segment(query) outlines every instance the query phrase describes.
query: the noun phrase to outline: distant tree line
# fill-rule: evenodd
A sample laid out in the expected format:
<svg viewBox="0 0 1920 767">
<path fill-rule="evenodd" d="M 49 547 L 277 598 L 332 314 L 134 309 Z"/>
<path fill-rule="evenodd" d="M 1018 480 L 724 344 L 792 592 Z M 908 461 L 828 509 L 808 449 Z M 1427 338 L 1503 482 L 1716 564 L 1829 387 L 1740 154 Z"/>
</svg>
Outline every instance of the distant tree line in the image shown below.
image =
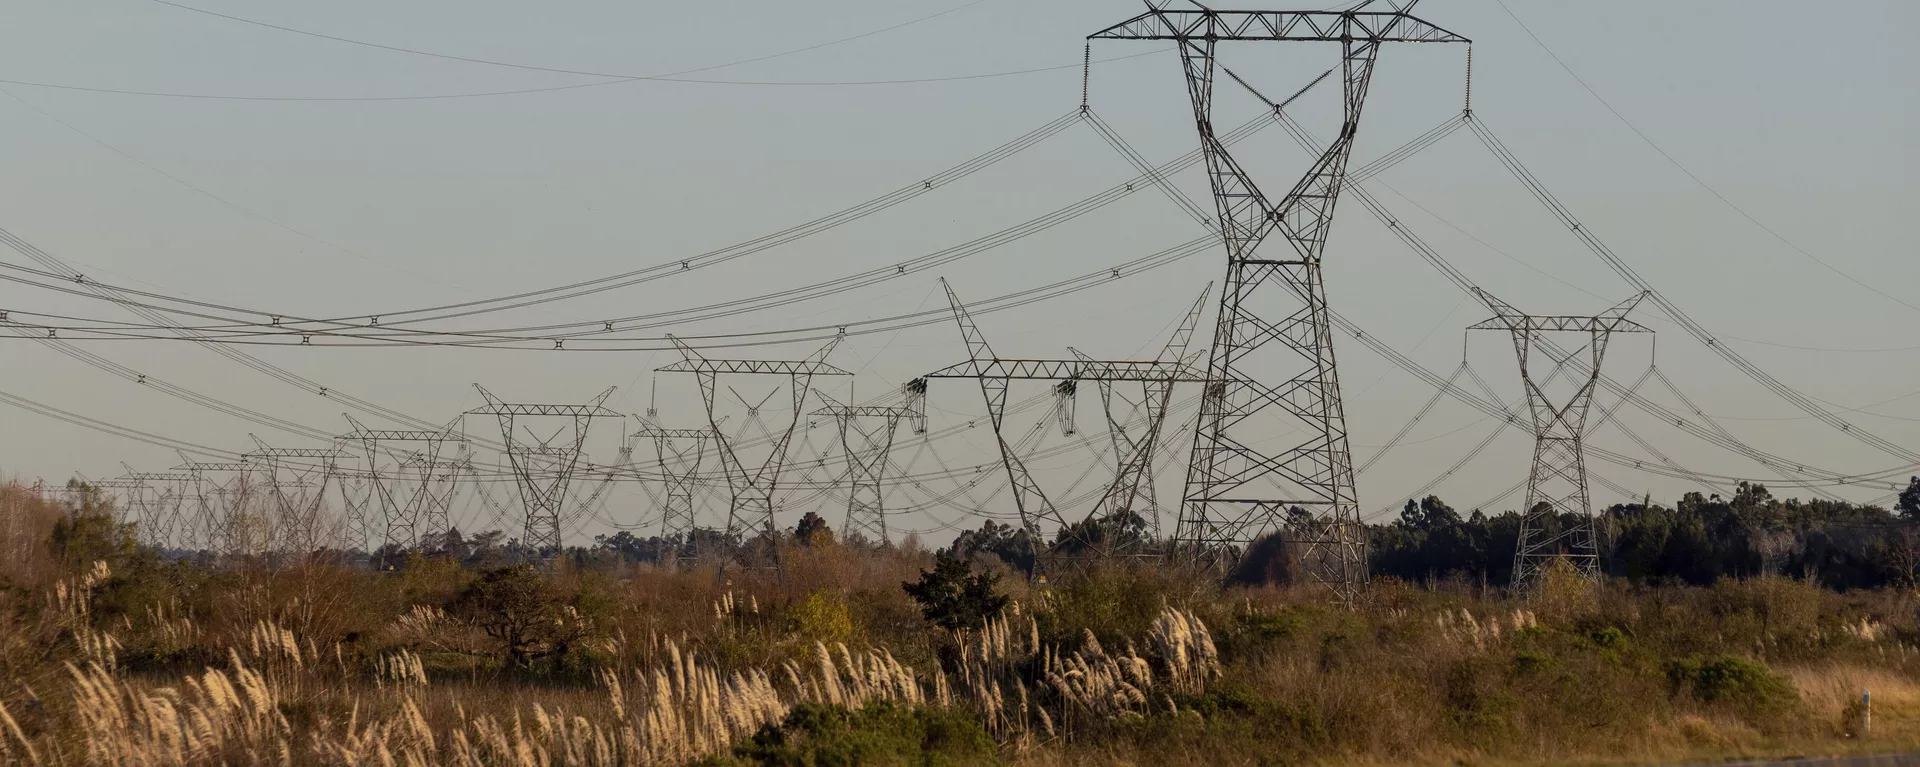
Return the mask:
<svg viewBox="0 0 1920 767">
<path fill-rule="evenodd" d="M 1649 502 L 1609 506 L 1595 517 L 1602 569 L 1609 574 L 1636 582 L 1706 584 L 1722 578 L 1774 574 L 1806 579 L 1837 589 L 1870 588 L 1891 585 L 1913 586 L 1920 573 L 1920 479 L 1913 479 L 1893 510 L 1841 501 L 1779 499 L 1762 484 L 1741 483 L 1731 498 L 1688 492 L 1672 507 Z M 1434 495 L 1406 503 L 1396 521 L 1370 528 L 1372 572 L 1415 581 L 1460 578 L 1500 585 L 1510 582 L 1521 514 L 1512 511 L 1491 515 L 1476 510 L 1464 516 Z"/>
</svg>

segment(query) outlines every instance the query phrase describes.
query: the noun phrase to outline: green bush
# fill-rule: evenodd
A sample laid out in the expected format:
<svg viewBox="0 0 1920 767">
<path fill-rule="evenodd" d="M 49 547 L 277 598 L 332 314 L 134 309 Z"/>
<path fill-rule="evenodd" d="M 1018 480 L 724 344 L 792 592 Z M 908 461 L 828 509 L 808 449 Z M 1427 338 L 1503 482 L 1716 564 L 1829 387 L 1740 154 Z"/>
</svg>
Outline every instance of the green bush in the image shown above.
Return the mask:
<svg viewBox="0 0 1920 767">
<path fill-rule="evenodd" d="M 1703 703 L 1727 707 L 1751 718 L 1781 713 L 1799 704 L 1798 696 L 1787 679 L 1760 662 L 1735 656 L 1697 657 L 1673 661 L 1667 665 L 1667 675 L 1675 694 L 1686 694 Z"/>
<path fill-rule="evenodd" d="M 822 590 L 816 590 L 809 593 L 804 600 L 793 606 L 789 614 L 791 630 L 801 638 L 827 642 L 843 642 L 851 638 L 854 633 L 854 623 L 847 601 L 839 595 Z"/>
<path fill-rule="evenodd" d="M 735 746 L 732 760 L 709 760 L 708 764 L 748 764 L 784 767 L 846 767 L 864 764 L 967 765 L 998 764 L 994 743 L 974 719 L 951 712 L 909 708 L 883 701 L 854 712 L 839 706 L 805 704 L 795 707 L 780 725 L 765 727 L 746 743 Z"/>
<path fill-rule="evenodd" d="M 1592 631 L 1589 636 L 1594 643 L 1603 649 L 1616 650 L 1623 649 L 1627 641 L 1626 634 L 1617 627 L 1607 626 Z"/>
<path fill-rule="evenodd" d="M 945 629 L 958 630 L 979 628 L 988 620 L 998 616 L 1010 599 L 997 591 L 999 576 L 991 573 L 970 574 L 970 567 L 967 561 L 945 554 L 937 556 L 934 571 L 923 571 L 918 582 L 902 583 L 902 590 L 920 604 L 925 621 Z"/>
</svg>

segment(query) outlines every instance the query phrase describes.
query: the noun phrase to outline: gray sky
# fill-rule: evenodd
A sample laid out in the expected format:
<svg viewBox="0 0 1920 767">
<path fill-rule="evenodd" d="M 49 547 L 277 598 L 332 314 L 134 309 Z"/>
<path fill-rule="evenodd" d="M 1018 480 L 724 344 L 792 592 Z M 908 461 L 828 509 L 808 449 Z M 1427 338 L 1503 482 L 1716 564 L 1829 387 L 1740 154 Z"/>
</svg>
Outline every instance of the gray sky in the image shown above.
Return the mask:
<svg viewBox="0 0 1920 767">
<path fill-rule="evenodd" d="M 1081 73 L 1072 67 L 1023 75 L 909 84 L 814 86 L 624 82 L 509 96 L 374 101 L 213 99 L 127 95 L 1 83 L 0 225 L 106 282 L 294 314 L 352 316 L 466 300 L 638 269 L 751 239 L 913 183 L 1075 109 Z M 1900 223 L 1916 205 L 1917 52 L 1899 33 L 1920 20 L 1910 2 L 1849 3 L 1838 22 L 1790 3 L 1716 1 L 1578 3 L 1508 0 L 1514 12 L 1600 95 L 1680 163 L 1754 217 L 1836 269 L 1907 301 L 1920 272 Z M 1474 110 L 1586 224 L 1657 288 L 1750 360 L 1869 431 L 1904 445 L 1920 444 L 1913 309 L 1871 292 L 1775 239 L 1690 180 L 1587 93 L 1492 0 L 1428 0 L 1418 15 L 1474 39 Z M 950 12 L 860 39 L 687 77 L 765 83 L 941 78 L 1078 64 L 1085 35 L 1139 11 L 1120 0 L 645 4 L 599 2 L 246 3 L 200 0 L 195 7 L 358 41 L 555 68 L 638 74 L 682 71 L 793 50 Z M 459 94 L 590 84 L 603 79 L 437 59 L 275 31 L 144 0 L 22 1 L 0 33 L 0 80 L 175 94 L 331 99 Z M 465 329 L 583 321 L 709 304 L 895 264 L 1040 216 L 1135 175 L 1088 125 L 1077 125 L 1012 159 L 876 216 L 727 264 L 584 299 L 459 321 Z M 1595 313 L 1633 291 L 1574 240 L 1463 130 L 1367 184 L 1368 189 L 1479 284 L 1532 313 Z M 1076 220 L 952 264 L 826 299 L 671 329 L 698 335 L 847 322 L 943 306 L 936 275 L 973 301 L 1103 269 L 1201 235 L 1163 195 L 1146 190 Z M 402 349 L 246 348 L 249 353 L 345 392 L 436 422 L 478 405 L 474 381 L 512 400 L 571 402 L 619 385 L 618 410 L 644 410 L 662 354 Z M 1461 363 L 1463 328 L 1486 314 L 1347 200 L 1326 259 L 1332 305 L 1363 328 L 1445 376 Z M 981 316 L 981 326 L 1002 356 L 1147 356 L 1224 261 L 1219 250 L 1043 304 Z M 1647 306 L 1640 317 L 1660 333 L 1658 367 L 1708 414 L 1755 447 L 1835 470 L 1870 473 L 1899 464 L 1766 393 Z M 106 375 L 33 342 L 6 342 L 3 391 L 144 431 L 240 450 L 251 431 L 274 443 L 306 443 Z M 183 342 L 111 342 L 85 347 L 140 372 L 309 426 L 345 431 L 339 407 Z M 1355 161 L 1378 157 L 1461 109 L 1463 48 L 1399 45 L 1383 53 Z M 1156 164 L 1196 146 L 1176 58 L 1170 50 L 1094 66 L 1092 109 Z M 16 476 L 114 475 L 121 460 L 150 471 L 174 464 L 170 452 L 0 408 L 0 470 Z M 1363 508 L 1390 506 L 1427 483 L 1495 427 L 1479 413 L 1447 400 L 1359 481 Z M 868 399 L 965 354 L 952 323 L 849 339 L 832 358 L 859 378 L 822 384 L 834 397 Z M 1344 337 L 1337 341 L 1357 464 L 1393 435 L 1433 391 Z M 979 524 L 931 495 L 1010 512 L 999 482 L 941 479 L 899 489 L 897 530 Z M 1270 95 L 1288 94 L 1338 60 L 1333 46 L 1237 45 L 1223 59 Z M 1513 430 L 1435 491 L 1464 508 L 1524 477 L 1529 439 Z M 1626 409 L 1620 419 L 1673 460 L 1701 472 L 1774 479 L 1764 467 Z M 903 434 L 895 455 L 917 473 L 988 465 L 992 441 L 983 428 L 925 446 Z M 1280 131 L 1267 130 L 1238 149 L 1270 188 L 1291 186 L 1307 159 Z M 1063 499 L 1095 487 L 1112 458 L 1085 449 L 1036 462 L 1052 493 Z M 0 308 L 133 320 L 114 306 L 0 283 Z M 1465 346 L 1473 367 L 1509 402 L 1520 395 L 1509 344 L 1482 333 Z M 980 394 L 965 382 L 945 381 L 932 392 L 934 429 L 982 418 Z M 692 380 L 661 375 L 658 400 L 666 426 L 698 425 Z M 1690 485 L 1594 461 L 1592 470 L 1630 489 L 1669 498 Z M 1650 342 L 1625 338 L 1607 361 L 1613 377 L 1631 383 L 1655 360 Z M 1335 128 L 1332 83 L 1301 101 L 1299 117 L 1324 135 Z M 625 525 L 653 518 L 645 494 L 622 486 L 604 512 Z M 1223 82 L 1217 120 L 1224 129 L 1254 117 L 1257 105 Z M 1082 394 L 1079 438 L 1103 444 L 1095 397 Z M 1176 499 L 1187 434 L 1159 486 L 1163 505 Z M 1095 60 L 1157 50 L 1154 42 L 1096 44 Z M 813 344 L 715 353 L 741 357 L 802 357 Z M 1594 443 L 1637 456 L 1648 452 L 1610 427 Z M 836 502 L 795 498 L 783 522 L 816 505 L 838 525 Z M 594 456 L 611 461 L 618 438 L 610 427 L 592 438 Z M 1176 183 L 1206 205 L 1205 178 L 1190 169 Z M 735 380 L 741 395 L 758 401 L 775 380 Z M 1886 494 L 1884 487 L 1835 491 L 1858 501 Z M 1651 383 L 1643 394 L 1677 408 L 1677 397 Z M 1022 434 L 1045 412 L 1012 418 Z"/>
</svg>

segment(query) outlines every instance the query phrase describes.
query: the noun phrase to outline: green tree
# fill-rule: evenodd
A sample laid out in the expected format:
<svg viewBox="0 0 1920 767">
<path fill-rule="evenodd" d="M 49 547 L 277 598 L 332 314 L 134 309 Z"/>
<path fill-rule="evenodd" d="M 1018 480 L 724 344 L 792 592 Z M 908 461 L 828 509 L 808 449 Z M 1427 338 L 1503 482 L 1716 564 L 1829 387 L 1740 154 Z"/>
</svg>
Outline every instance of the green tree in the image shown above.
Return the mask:
<svg viewBox="0 0 1920 767">
<path fill-rule="evenodd" d="M 588 625 L 570 607 L 554 587 L 530 565 L 514 565 L 488 571 L 466 588 L 454 601 L 451 612 L 478 627 L 499 645 L 505 662 L 515 669 L 530 669 L 534 660 L 565 652 L 568 645 L 585 634 Z"/>
<path fill-rule="evenodd" d="M 64 517 L 55 523 L 49 541 L 53 552 L 65 566 L 72 568 L 89 566 L 93 561 L 105 561 L 114 567 L 134 554 L 137 547 L 134 525 L 117 522 L 110 500 L 98 489 L 77 481 L 70 481 L 68 486 L 79 497 Z"/>
<path fill-rule="evenodd" d="M 955 631 L 980 627 L 989 619 L 999 614 L 1008 604 L 1010 598 L 997 592 L 999 576 L 991 573 L 972 574 L 967 561 L 943 552 L 937 556 L 933 571 L 923 571 L 919 580 L 902 584 L 903 590 L 920 605 L 924 619 L 940 627 Z"/>
<path fill-rule="evenodd" d="M 1910 477 L 1909 485 L 1900 492 L 1895 508 L 1904 519 L 1920 521 L 1920 477 Z"/>
<path fill-rule="evenodd" d="M 823 517 L 812 511 L 807 511 L 800 521 L 792 534 L 797 544 L 811 548 L 822 548 L 833 545 L 834 538 L 829 524 Z"/>
</svg>

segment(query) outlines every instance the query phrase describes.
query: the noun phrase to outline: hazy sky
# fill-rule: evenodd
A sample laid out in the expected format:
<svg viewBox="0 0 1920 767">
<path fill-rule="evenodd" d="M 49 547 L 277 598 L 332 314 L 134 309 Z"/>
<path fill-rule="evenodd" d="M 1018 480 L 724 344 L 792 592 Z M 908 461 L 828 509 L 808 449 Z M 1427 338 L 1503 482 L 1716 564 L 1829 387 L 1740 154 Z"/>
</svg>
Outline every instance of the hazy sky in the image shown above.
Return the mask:
<svg viewBox="0 0 1920 767">
<path fill-rule="evenodd" d="M 509 293 L 667 263 L 760 236 L 912 184 L 1077 108 L 1083 37 L 1140 11 L 1121 0 L 766 3 L 452 2 L 302 4 L 195 0 L 194 7 L 357 41 L 552 68 L 640 75 L 682 71 L 777 54 L 941 15 L 853 40 L 686 77 L 758 84 L 622 81 L 446 60 L 276 31 L 145 0 L 20 1 L 0 35 L 0 81 L 0 101 L 0 225 L 104 282 L 311 317 L 367 315 Z M 1507 0 L 1514 13 L 1623 116 L 1725 198 L 1832 267 L 1913 304 L 1920 272 L 1904 222 L 1918 201 L 1919 54 L 1904 35 L 1920 18 L 1911 2 L 1847 3 L 1840 23 L 1785 2 L 1714 0 L 1584 3 Z M 1473 105 L 1478 116 L 1635 270 L 1741 354 L 1867 431 L 1920 447 L 1916 310 L 1860 287 L 1762 231 L 1674 167 L 1571 77 L 1492 0 L 1428 0 L 1418 15 L 1474 39 Z M 1011 159 L 885 212 L 760 254 L 619 291 L 449 324 L 474 329 L 583 321 L 713 304 L 899 263 L 1035 218 L 1131 178 L 1135 171 L 1087 125 L 1076 125 Z M 1633 290 L 1573 239 L 1463 129 L 1366 186 L 1478 284 L 1534 313 L 1596 313 Z M 668 329 L 691 336 L 842 323 L 943 306 L 937 275 L 976 301 L 1107 268 L 1204 234 L 1161 194 L 1147 189 L 1080 218 L 953 263 L 822 300 Z M 511 400 L 567 402 L 621 386 L 611 405 L 634 414 L 648 406 L 657 367 L 674 354 L 395 349 L 245 348 L 250 353 L 331 387 L 437 423 L 480 404 L 473 381 Z M 1461 330 L 1486 315 L 1348 199 L 1326 258 L 1332 306 L 1374 335 L 1445 376 L 1463 357 L 1509 402 L 1520 396 L 1507 340 Z M 1225 260 L 1219 249 L 1049 302 L 981 316 L 980 324 L 1002 356 L 1147 356 Z M 1864 474 L 1900 464 L 1782 403 L 1645 306 L 1641 319 L 1659 332 L 1657 366 L 1703 410 L 1753 446 L 1827 468 Z M 107 375 L 30 341 L 1 344 L 0 390 L 139 430 L 240 450 L 249 432 L 287 446 L 310 444 Z M 1156 42 L 1096 44 L 1093 67 L 1091 108 L 1153 163 L 1196 146 L 1176 56 Z M 189 343 L 113 341 L 85 347 L 142 373 L 318 429 L 345 431 L 339 403 L 294 389 Z M 1367 162 L 1461 110 L 1464 48 L 1404 45 L 1383 53 L 1355 161 Z M 105 476 L 174 465 L 170 451 L 0 408 L 0 472 L 27 477 Z M 1441 473 L 1496 427 L 1479 413 L 1447 400 L 1358 481 L 1365 510 L 1394 505 Z M 848 339 L 832 359 L 859 377 L 819 385 L 838 398 L 868 399 L 965 355 L 952 323 Z M 1433 392 L 1343 336 L 1337 342 L 1357 464 L 1366 461 Z M 944 380 L 931 393 L 934 429 L 978 420 L 981 428 L 930 444 L 903 434 L 895 454 L 912 473 L 996 471 L 977 386 Z M 995 477 L 903 484 L 891 498 L 901 531 L 978 525 L 956 507 L 1011 511 Z M 1290 93 L 1339 60 L 1330 44 L 1223 47 L 1224 61 L 1272 97 Z M 1530 439 L 1512 430 L 1434 490 L 1460 507 L 1486 500 L 1523 478 Z M 1777 480 L 1766 468 L 1625 408 L 1620 421 L 1673 460 L 1699 472 Z M 1096 488 L 1112 459 L 1090 447 L 1035 461 L 1052 493 L 1063 499 Z M 1307 156 L 1278 130 L 1266 130 L 1239 149 L 1270 189 L 1291 186 Z M 0 308 L 133 321 L 115 306 L 0 283 Z M 657 400 L 666 426 L 701 425 L 691 379 L 661 374 Z M 1692 485 L 1595 461 L 1592 470 L 1633 491 L 1668 498 Z M 1657 359 L 1650 341 L 1622 339 L 1607 362 L 1612 377 L 1631 383 Z M 655 518 L 644 492 L 622 485 L 599 514 L 628 526 Z M 1105 442 L 1092 392 L 1082 393 L 1079 437 L 1049 433 L 1040 446 Z M 1336 91 L 1331 83 L 1301 101 L 1300 119 L 1328 135 Z M 1217 118 L 1224 129 L 1256 116 L 1258 104 L 1223 82 Z M 953 77 L 1066 66 L 1030 74 L 905 84 L 769 85 Z M 1176 434 L 1161 503 L 1174 501 L 1190 435 Z M 799 358 L 811 344 L 715 352 L 716 357 Z M 818 507 L 838 526 L 843 507 L 799 493 L 782 514 Z M 1594 443 L 1640 457 L 1649 451 L 1609 426 Z M 464 98 L 341 101 L 593 85 L 562 90 Z M 590 442 L 596 459 L 612 461 L 619 435 L 609 425 Z M 297 100 L 184 98 L 50 88 L 45 86 Z M 1209 209 L 1204 178 L 1191 168 L 1176 183 Z M 777 381 L 737 379 L 739 395 L 758 402 Z M 464 507 L 465 527 L 495 527 L 479 506 Z M 1835 491 L 1858 501 L 1887 494 L 1884 485 Z M 1009 420 L 1022 435 L 1046 414 L 1037 408 Z M 1653 381 L 1642 393 L 1678 409 L 1680 400 Z M 573 541 L 609 526 L 583 520 Z M 806 444 L 838 450 L 822 431 Z M 1596 503 L 1621 500 L 1596 484 Z M 778 421 L 779 395 L 760 415 Z"/>
</svg>

